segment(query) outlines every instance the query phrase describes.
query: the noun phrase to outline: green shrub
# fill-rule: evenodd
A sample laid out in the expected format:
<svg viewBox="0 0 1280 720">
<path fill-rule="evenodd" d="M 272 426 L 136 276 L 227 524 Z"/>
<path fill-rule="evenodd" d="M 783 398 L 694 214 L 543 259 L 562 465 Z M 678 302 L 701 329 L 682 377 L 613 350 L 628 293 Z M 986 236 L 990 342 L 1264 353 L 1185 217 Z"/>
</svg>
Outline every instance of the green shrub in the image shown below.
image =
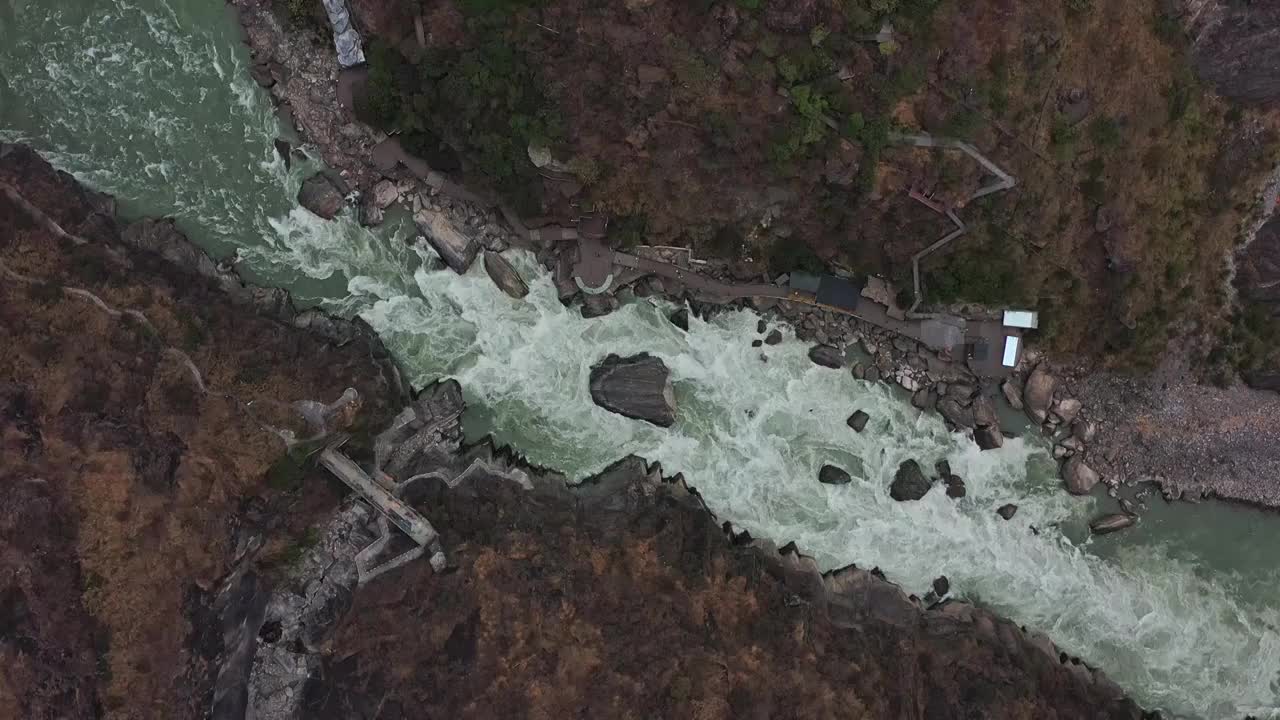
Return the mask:
<svg viewBox="0 0 1280 720">
<path fill-rule="evenodd" d="M 1094 144 L 1104 148 L 1114 148 L 1120 145 L 1124 139 L 1118 122 L 1114 119 L 1106 116 L 1097 116 L 1091 123 L 1089 129 L 1090 138 Z"/>
<path fill-rule="evenodd" d="M 800 241 L 786 240 L 778 240 L 771 247 L 768 260 L 769 266 L 774 272 L 802 272 L 817 274 L 825 272 L 826 265 L 809 246 Z"/>
</svg>

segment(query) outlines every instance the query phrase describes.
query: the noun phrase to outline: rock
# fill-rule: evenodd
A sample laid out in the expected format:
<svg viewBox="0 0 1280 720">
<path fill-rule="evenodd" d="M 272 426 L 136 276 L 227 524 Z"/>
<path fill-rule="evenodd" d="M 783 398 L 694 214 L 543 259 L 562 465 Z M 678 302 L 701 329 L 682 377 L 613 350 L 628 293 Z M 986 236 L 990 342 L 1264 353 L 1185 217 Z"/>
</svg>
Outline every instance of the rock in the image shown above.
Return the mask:
<svg viewBox="0 0 1280 720">
<path fill-rule="evenodd" d="M 283 162 L 286 169 L 291 167 L 292 160 L 291 156 L 292 148 L 290 143 L 282 139 L 278 138 L 273 141 L 274 149 Z"/>
<path fill-rule="evenodd" d="M 400 192 L 395 183 L 388 179 L 384 179 L 376 183 L 372 191 L 373 204 L 381 209 L 385 209 L 399 200 Z"/>
<path fill-rule="evenodd" d="M 1097 429 L 1097 424 L 1089 420 L 1077 419 L 1071 428 L 1072 436 L 1083 443 L 1088 443 L 1092 441 L 1096 435 Z"/>
<path fill-rule="evenodd" d="M 583 300 L 581 310 L 581 316 L 585 319 L 589 319 L 606 315 L 617 309 L 619 303 L 613 295 L 605 293 L 604 294 L 586 295 Z"/>
<path fill-rule="evenodd" d="M 900 464 L 890 488 L 890 497 L 897 501 L 912 501 L 921 499 L 926 495 L 932 485 L 922 472 L 918 463 L 914 460 L 908 460 Z"/>
<path fill-rule="evenodd" d="M 830 485 L 842 485 L 850 483 L 852 479 L 849 473 L 837 467 L 830 465 L 825 465 L 820 469 L 819 478 L 819 482 Z"/>
<path fill-rule="evenodd" d="M 1135 524 L 1136 520 L 1134 516 L 1122 513 L 1115 513 L 1098 517 L 1090 522 L 1090 529 L 1092 533 L 1101 535 L 1118 531 L 1130 527 Z"/>
<path fill-rule="evenodd" d="M 962 404 L 968 405 L 977 391 L 972 385 L 962 383 L 950 383 L 947 388 L 946 396 L 955 400 Z"/>
<path fill-rule="evenodd" d="M 1022 399 L 1022 390 L 1018 387 L 1016 379 L 1010 378 L 1006 378 L 1001 385 L 1001 389 L 1008 404 L 1015 410 L 1023 410 L 1024 406 Z"/>
<path fill-rule="evenodd" d="M 915 407 L 922 410 L 928 409 L 936 404 L 937 398 L 934 392 L 931 388 L 924 388 L 917 391 L 912 395 L 911 404 Z"/>
<path fill-rule="evenodd" d="M 272 75 L 269 68 L 266 64 L 255 64 L 251 69 L 250 73 L 253 80 L 262 88 L 269 88 L 276 84 L 276 80 Z"/>
<path fill-rule="evenodd" d="M 370 227 L 374 227 L 382 224 L 385 218 L 385 214 L 383 210 L 372 203 L 362 202 L 360 208 L 360 222 L 363 226 Z"/>
<path fill-rule="evenodd" d="M 669 427 L 675 423 L 676 405 L 670 372 L 661 359 L 643 353 L 625 358 L 611 354 L 591 369 L 589 387 L 593 402 L 608 410 L 632 418 L 650 422 L 661 427 Z"/>
<path fill-rule="evenodd" d="M 864 378 L 866 381 L 874 383 L 880 381 L 881 377 L 881 372 L 877 367 L 873 366 L 866 369 Z"/>
<path fill-rule="evenodd" d="M 768 333 L 763 342 L 768 345 L 777 345 L 781 343 L 783 338 L 782 334 L 779 330 L 775 329 Z"/>
<path fill-rule="evenodd" d="M 322 173 L 318 173 L 302 183 L 296 199 L 299 204 L 316 215 L 325 219 L 333 219 L 341 209 L 344 201 L 344 197 L 332 180 Z"/>
<path fill-rule="evenodd" d="M 761 319 L 757 323 L 757 334 L 764 334 L 767 328 L 767 324 L 765 320 Z"/>
<path fill-rule="evenodd" d="M 866 374 L 866 370 L 864 366 L 860 361 L 852 366 L 851 372 L 854 378 L 860 380 L 865 379 Z"/>
<path fill-rule="evenodd" d="M 1086 465 L 1081 455 L 1077 454 L 1069 458 L 1062 466 L 1061 475 L 1069 492 L 1078 495 L 1088 494 L 1099 481 L 1099 474 L 1087 465 Z"/>
<path fill-rule="evenodd" d="M 842 367 L 843 363 L 843 354 L 839 349 L 832 346 L 823 344 L 824 345 L 816 345 L 810 349 L 808 354 L 811 361 L 822 366 L 834 369 L 838 369 Z"/>
<path fill-rule="evenodd" d="M 418 229 L 449 267 L 459 274 L 465 274 L 477 256 L 479 249 L 478 243 L 455 226 L 445 214 L 424 207 L 413 216 Z"/>
<path fill-rule="evenodd" d="M 975 426 L 980 427 L 996 427 L 998 433 L 998 418 L 994 405 L 987 396 L 979 394 L 974 400 L 970 408 Z"/>
<path fill-rule="evenodd" d="M 523 299 L 529 292 L 528 286 L 513 266 L 500 254 L 486 250 L 484 254 L 484 268 L 493 282 L 508 295 L 516 299 Z"/>
<path fill-rule="evenodd" d="M 920 384 L 914 378 L 909 375 L 902 373 L 897 376 L 896 380 L 901 387 L 909 392 L 915 392 L 920 388 Z"/>
<path fill-rule="evenodd" d="M 670 315 L 669 320 L 674 325 L 685 332 L 689 332 L 689 312 L 687 308 L 681 308 Z"/>
<path fill-rule="evenodd" d="M 971 409 L 963 406 L 952 397 L 941 398 L 937 404 L 938 412 L 947 420 L 957 427 L 973 428 L 974 424 L 973 414 Z"/>
<path fill-rule="evenodd" d="M 751 346 L 757 348 L 762 346 L 763 345 L 763 341 L 759 339 L 756 339 L 752 341 Z"/>
<path fill-rule="evenodd" d="M 1084 450 L 1084 444 L 1078 439 L 1074 437 L 1068 437 L 1061 442 L 1060 445 L 1073 453 L 1077 453 Z"/>
<path fill-rule="evenodd" d="M 1082 403 L 1078 399 L 1072 398 L 1063 398 L 1056 403 L 1053 407 L 1053 414 L 1059 418 L 1061 424 L 1069 424 L 1075 420 L 1082 408 Z"/>
<path fill-rule="evenodd" d="M 1024 408 L 1029 418 L 1037 424 L 1041 424 L 1046 420 L 1053 401 L 1053 393 L 1056 382 L 1055 378 L 1049 374 L 1048 369 L 1045 363 L 1040 363 L 1026 381 L 1023 392 Z"/>
<path fill-rule="evenodd" d="M 1001 448 L 1003 444 L 1003 434 L 997 425 L 977 426 L 974 431 L 974 440 L 981 450 L 988 450 Z"/>
<path fill-rule="evenodd" d="M 950 586 L 948 578 L 945 576 L 940 576 L 932 581 L 932 588 L 934 593 L 940 598 L 945 596 L 949 593 Z"/>
<path fill-rule="evenodd" d="M 1226 0 L 1203 0 L 1194 4 L 1194 12 L 1190 14 L 1191 55 L 1196 72 L 1223 96 L 1244 104 L 1273 108 L 1280 104 L 1280 76 L 1274 70 L 1280 62 L 1280 45 L 1275 40 L 1275 28 L 1280 27 L 1280 6 L 1272 2 L 1239 3 Z"/>
<path fill-rule="evenodd" d="M 967 492 L 966 485 L 961 477 L 954 475 L 950 475 L 945 478 L 946 492 L 947 496 L 954 499 L 958 499 L 966 496 Z"/>
<path fill-rule="evenodd" d="M 1010 503 L 1000 506 L 996 511 L 998 515 L 1006 521 L 1011 519 L 1016 513 L 1018 509 L 1018 505 Z"/>
<path fill-rule="evenodd" d="M 847 418 L 847 425 L 856 432 L 861 433 L 865 428 L 869 420 L 869 416 L 865 411 L 857 410 Z"/>
</svg>

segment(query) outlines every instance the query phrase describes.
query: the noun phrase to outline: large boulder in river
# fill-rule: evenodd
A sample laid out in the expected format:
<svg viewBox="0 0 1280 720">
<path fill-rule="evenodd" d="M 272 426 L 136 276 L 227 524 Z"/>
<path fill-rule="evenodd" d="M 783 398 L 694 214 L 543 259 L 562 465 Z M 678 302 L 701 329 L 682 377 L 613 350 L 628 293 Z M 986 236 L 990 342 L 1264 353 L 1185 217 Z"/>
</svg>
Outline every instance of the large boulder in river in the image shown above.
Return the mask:
<svg viewBox="0 0 1280 720">
<path fill-rule="evenodd" d="M 1062 478 L 1069 492 L 1078 495 L 1087 495 L 1100 480 L 1098 473 L 1088 466 L 1084 461 L 1081 455 L 1074 455 L 1063 464 L 1061 471 Z"/>
<path fill-rule="evenodd" d="M 820 469 L 819 476 L 819 482 L 830 485 L 843 485 L 851 482 L 851 475 L 847 472 L 839 468 L 832 465 L 825 465 Z"/>
<path fill-rule="evenodd" d="M 302 183 L 296 199 L 300 205 L 320 217 L 327 219 L 333 219 L 342 208 L 344 200 L 343 194 L 330 178 L 322 173 L 318 173 Z"/>
<path fill-rule="evenodd" d="M 689 312 L 688 308 L 682 308 L 672 313 L 669 317 L 670 322 L 678 328 L 686 332 L 689 332 Z"/>
<path fill-rule="evenodd" d="M 981 450 L 1000 449 L 1003 444 L 1003 435 L 998 425 L 988 425 L 976 427 L 974 431 L 974 440 Z"/>
<path fill-rule="evenodd" d="M 1022 398 L 1022 391 L 1015 378 L 1011 377 L 1005 379 L 1001 385 L 1001 389 L 1006 400 L 1014 410 L 1024 410 L 1024 404 Z"/>
<path fill-rule="evenodd" d="M 847 418 L 847 425 L 856 432 L 861 433 L 865 428 L 869 420 L 869 414 L 862 410 L 857 410 Z"/>
<path fill-rule="evenodd" d="M 525 298 L 529 291 L 528 286 L 512 265 L 498 253 L 486 250 L 484 254 L 484 266 L 487 273 L 493 282 L 508 295 L 517 299 Z"/>
<path fill-rule="evenodd" d="M 897 501 L 912 501 L 922 499 L 929 491 L 931 484 L 924 474 L 918 463 L 914 460 L 908 460 L 900 464 L 890 488 L 890 496 Z"/>
<path fill-rule="evenodd" d="M 764 343 L 768 345 L 776 345 L 781 343 L 783 338 L 782 333 L 776 329 L 772 329 L 764 339 Z"/>
<path fill-rule="evenodd" d="M 479 249 L 479 244 L 461 232 L 443 213 L 424 208 L 414 214 L 414 220 L 418 229 L 448 266 L 459 274 L 465 274 L 477 256 Z"/>
<path fill-rule="evenodd" d="M 1053 403 L 1053 394 L 1056 383 L 1055 378 L 1049 373 L 1045 363 L 1040 363 L 1026 381 L 1023 392 L 1023 398 L 1024 408 L 1029 418 L 1038 424 L 1043 424 Z"/>
<path fill-rule="evenodd" d="M 947 396 L 941 399 L 937 404 L 937 410 L 943 417 L 957 427 L 962 427 L 969 428 L 974 426 L 974 419 L 972 411 L 969 407 L 966 407 L 952 397 Z"/>
<path fill-rule="evenodd" d="M 842 351 L 835 347 L 828 345 L 816 345 L 810 349 L 808 355 L 813 363 L 826 367 L 836 369 L 842 367 L 844 359 Z"/>
<path fill-rule="evenodd" d="M 1090 522 L 1090 529 L 1093 534 L 1106 534 L 1118 531 L 1129 527 L 1135 524 L 1136 520 L 1134 516 L 1123 513 L 1115 513 L 1098 517 Z"/>
<path fill-rule="evenodd" d="M 647 421 L 662 427 L 668 427 L 675 423 L 676 405 L 670 372 L 661 359 L 643 353 L 625 358 L 611 354 L 591 369 L 589 387 L 593 402 L 608 410 L 628 417 Z"/>
</svg>

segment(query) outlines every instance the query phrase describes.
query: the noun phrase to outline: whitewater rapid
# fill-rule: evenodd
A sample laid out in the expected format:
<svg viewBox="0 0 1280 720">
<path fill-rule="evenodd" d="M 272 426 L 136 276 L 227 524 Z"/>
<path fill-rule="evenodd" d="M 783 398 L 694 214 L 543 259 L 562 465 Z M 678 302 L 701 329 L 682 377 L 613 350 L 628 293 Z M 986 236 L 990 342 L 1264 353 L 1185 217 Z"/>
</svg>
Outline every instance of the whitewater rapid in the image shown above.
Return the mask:
<svg viewBox="0 0 1280 720">
<path fill-rule="evenodd" d="M 293 196 L 315 161 L 285 166 L 271 146 L 279 129 L 268 98 L 251 83 L 235 30 L 217 5 L 196 0 L 74 1 L 38 11 L 0 6 L 0 138 L 29 142 L 89 184 L 118 196 L 126 214 L 174 214 L 192 237 L 218 256 L 239 250 L 250 277 L 291 289 L 300 298 L 367 319 L 420 385 L 446 375 L 461 381 L 469 400 L 468 432 L 492 432 L 536 461 L 582 477 L 631 452 L 662 463 L 667 473 L 682 472 L 720 516 L 780 543 L 792 540 L 824 566 L 880 566 L 890 579 L 921 595 L 939 573 L 949 576 L 954 593 L 1008 615 L 1104 670 L 1145 705 L 1189 718 L 1280 717 L 1280 618 L 1275 603 L 1257 602 L 1256 578 L 1240 578 L 1183 553 L 1176 559 L 1157 542 L 1104 556 L 1073 531 L 1098 509 L 1097 502 L 1062 493 L 1045 442 L 1021 438 L 987 453 L 913 408 L 885 385 L 856 381 L 850 373 L 815 367 L 789 329 L 778 347 L 751 348 L 758 316 L 743 310 L 691 322 L 687 335 L 665 319 L 672 307 L 649 301 L 631 301 L 609 316 L 588 320 L 560 304 L 548 275 L 528 254 L 511 253 L 531 292 L 523 302 L 497 291 L 479 266 L 463 277 L 440 267 L 430 249 L 409 243 L 411 229 L 401 218 L 372 233 L 346 215 L 327 223 L 295 205 Z M 608 413 L 589 401 L 589 366 L 607 353 L 659 355 L 673 371 L 680 410 L 676 426 L 665 430 Z M 927 470 L 943 458 L 966 480 L 968 495 L 956 502 L 935 487 L 921 502 L 895 503 L 887 494 L 892 474 L 904 459 L 916 459 Z M 824 462 L 860 470 L 846 487 L 820 485 L 816 473 Z M 865 433 L 855 434 L 843 422 L 857 408 L 872 416 Z M 993 510 L 1008 501 L 1020 505 L 1012 522 L 1000 519 Z"/>
</svg>

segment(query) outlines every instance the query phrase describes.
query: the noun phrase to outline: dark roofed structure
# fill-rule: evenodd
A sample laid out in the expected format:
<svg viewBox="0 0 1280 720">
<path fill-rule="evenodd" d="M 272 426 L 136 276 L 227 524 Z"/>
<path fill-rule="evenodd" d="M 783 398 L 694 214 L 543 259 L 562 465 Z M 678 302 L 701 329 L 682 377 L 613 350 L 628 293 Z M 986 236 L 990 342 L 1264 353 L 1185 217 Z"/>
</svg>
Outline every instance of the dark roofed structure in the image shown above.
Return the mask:
<svg viewBox="0 0 1280 720">
<path fill-rule="evenodd" d="M 863 286 L 862 282 L 851 279 L 825 275 L 820 278 L 817 294 L 817 303 L 839 308 L 849 311 L 855 311 L 858 306 Z"/>
</svg>

